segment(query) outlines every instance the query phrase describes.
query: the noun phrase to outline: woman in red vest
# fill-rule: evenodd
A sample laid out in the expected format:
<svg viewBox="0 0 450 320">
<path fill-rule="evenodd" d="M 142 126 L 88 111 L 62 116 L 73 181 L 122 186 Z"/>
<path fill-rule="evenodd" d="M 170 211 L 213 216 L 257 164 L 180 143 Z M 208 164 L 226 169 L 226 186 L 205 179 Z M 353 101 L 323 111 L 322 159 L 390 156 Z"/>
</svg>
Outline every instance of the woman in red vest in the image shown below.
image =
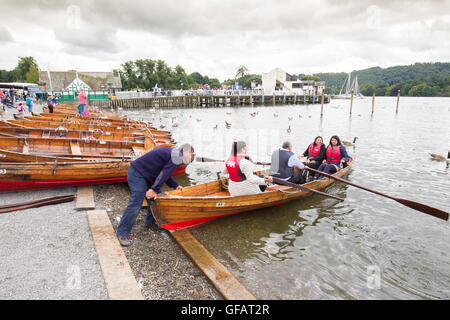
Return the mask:
<svg viewBox="0 0 450 320">
<path fill-rule="evenodd" d="M 305 165 L 306 165 L 311 168 L 316 169 L 321 165 L 323 160 L 325 159 L 326 151 L 325 145 L 323 143 L 323 139 L 320 135 L 314 139 L 314 142 L 310 144 L 303 154 L 302 158 L 303 157 L 306 157 Z"/>
<path fill-rule="evenodd" d="M 266 182 L 272 182 L 272 177 L 268 176 L 261 178 L 253 173 L 257 170 L 251 159 L 247 154 L 247 147 L 244 141 L 233 142 L 231 154 L 225 163 L 224 173 L 229 173 L 229 179 L 228 190 L 231 196 L 235 196 L 255 194 L 262 192 L 261 186 L 266 186 Z"/>
<path fill-rule="evenodd" d="M 332 174 L 338 171 L 341 167 L 343 163 L 349 161 L 349 157 L 347 153 L 346 148 L 342 145 L 340 140 L 338 136 L 335 135 L 331 137 L 330 142 L 326 150 L 326 158 L 319 167 L 318 170 L 327 173 Z M 313 179 L 318 179 L 324 177 L 316 173 Z"/>
</svg>

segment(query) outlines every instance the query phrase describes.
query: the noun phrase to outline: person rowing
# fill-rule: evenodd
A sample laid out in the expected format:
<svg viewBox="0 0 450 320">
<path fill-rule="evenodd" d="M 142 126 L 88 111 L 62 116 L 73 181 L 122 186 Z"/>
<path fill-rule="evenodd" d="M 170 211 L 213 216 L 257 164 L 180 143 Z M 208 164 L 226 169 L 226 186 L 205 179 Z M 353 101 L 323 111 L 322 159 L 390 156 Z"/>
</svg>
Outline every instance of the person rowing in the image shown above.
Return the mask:
<svg viewBox="0 0 450 320">
<path fill-rule="evenodd" d="M 304 169 L 304 164 L 300 161 L 299 157 L 295 155 L 292 151 L 293 147 L 291 142 L 287 141 L 283 143 L 282 148 L 277 149 L 272 153 L 271 160 L 270 175 L 284 180 L 290 182 L 297 184 L 302 184 L 306 182 L 302 174 L 302 170 Z M 295 171 L 295 168 L 300 169 Z"/>
<path fill-rule="evenodd" d="M 247 154 L 247 144 L 243 141 L 233 142 L 231 153 L 225 164 L 224 174 L 228 173 L 229 179 L 228 190 L 231 196 L 237 196 L 255 194 L 263 192 L 265 189 L 267 182 L 273 182 L 272 177 L 266 176 L 263 178 L 253 174 L 257 170 L 255 165 L 251 159 Z"/>
</svg>

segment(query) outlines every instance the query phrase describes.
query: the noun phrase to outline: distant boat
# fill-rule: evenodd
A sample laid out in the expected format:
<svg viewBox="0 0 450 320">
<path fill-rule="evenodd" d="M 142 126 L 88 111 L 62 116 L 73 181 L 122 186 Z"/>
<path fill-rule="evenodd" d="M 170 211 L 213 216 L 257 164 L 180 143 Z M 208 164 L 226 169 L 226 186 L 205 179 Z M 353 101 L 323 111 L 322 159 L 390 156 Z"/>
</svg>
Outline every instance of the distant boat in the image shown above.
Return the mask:
<svg viewBox="0 0 450 320">
<path fill-rule="evenodd" d="M 358 81 L 358 77 L 357 74 L 351 83 L 351 73 L 349 73 L 348 76 L 344 82 L 340 91 L 339 95 L 330 96 L 332 97 L 330 98 L 339 99 L 351 99 L 352 89 L 354 98 L 361 98 L 365 97 L 360 93 L 360 90 Z M 344 88 L 345 86 L 345 90 L 344 92 Z"/>
</svg>

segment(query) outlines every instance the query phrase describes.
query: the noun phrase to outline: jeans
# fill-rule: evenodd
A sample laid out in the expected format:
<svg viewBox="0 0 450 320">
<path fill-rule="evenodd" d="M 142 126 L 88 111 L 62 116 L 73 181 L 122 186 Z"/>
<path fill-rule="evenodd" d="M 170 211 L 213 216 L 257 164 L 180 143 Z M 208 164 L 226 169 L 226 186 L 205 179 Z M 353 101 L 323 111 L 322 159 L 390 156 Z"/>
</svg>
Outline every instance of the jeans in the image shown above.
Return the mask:
<svg viewBox="0 0 450 320">
<path fill-rule="evenodd" d="M 319 166 L 318 170 L 328 174 L 332 174 L 336 172 L 337 172 L 335 165 L 328 163 L 323 163 Z M 319 179 L 323 177 L 324 176 L 317 173 L 316 173 L 314 177 L 317 179 Z M 337 163 L 336 164 L 339 168 L 339 163 Z"/>
<path fill-rule="evenodd" d="M 146 192 L 151 188 L 152 183 L 148 182 L 141 174 L 130 165 L 127 176 L 128 182 L 129 187 L 131 192 L 129 203 L 124 212 L 119 226 L 117 230 L 117 235 L 125 237 L 129 235 L 135 223 L 141 209 L 143 200 L 146 199 L 145 196 Z M 146 225 L 150 225 L 156 222 L 152 213 L 150 205 L 151 201 L 147 199 L 148 206 L 147 208 Z"/>
<path fill-rule="evenodd" d="M 83 115 L 85 110 L 86 104 L 82 104 L 78 105 L 80 106 L 80 112 L 79 112 L 82 117 Z"/>
</svg>

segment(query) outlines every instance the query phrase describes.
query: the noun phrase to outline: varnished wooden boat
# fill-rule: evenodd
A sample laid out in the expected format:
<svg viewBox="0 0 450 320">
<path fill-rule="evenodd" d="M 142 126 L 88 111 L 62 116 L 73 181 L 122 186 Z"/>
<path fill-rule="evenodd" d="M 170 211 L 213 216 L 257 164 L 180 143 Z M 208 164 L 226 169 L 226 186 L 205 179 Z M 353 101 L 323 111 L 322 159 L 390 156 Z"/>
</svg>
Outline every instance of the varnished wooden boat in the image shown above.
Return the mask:
<svg viewBox="0 0 450 320">
<path fill-rule="evenodd" d="M 35 120 L 41 120 L 42 118 L 49 119 L 55 119 L 52 121 L 78 122 L 76 123 L 92 123 L 102 125 L 107 125 L 126 126 L 134 128 L 141 128 L 143 127 L 155 130 L 157 128 L 150 126 L 152 125 L 144 121 L 116 119 L 112 119 L 108 118 L 92 116 L 87 117 L 76 115 L 70 114 L 56 113 L 50 114 L 42 113 L 38 115 L 26 116 L 26 119 Z"/>
<path fill-rule="evenodd" d="M 53 121 L 54 119 L 39 118 L 39 120 L 32 120 L 28 119 L 20 120 L 12 120 L 2 121 L 1 124 L 5 126 L 9 126 L 33 128 L 38 128 L 50 130 L 55 130 L 60 129 L 60 131 L 69 130 L 87 131 L 97 135 L 99 134 L 108 135 L 115 133 L 119 133 L 125 135 L 144 135 L 153 139 L 155 143 L 176 143 L 171 137 L 171 133 L 166 131 L 156 130 L 145 128 L 132 128 L 125 126 L 103 125 L 92 123 L 84 123 L 73 121 L 69 122 Z"/>
<path fill-rule="evenodd" d="M 113 132 L 106 133 L 100 130 L 94 131 L 75 130 L 46 128 L 33 128 L 18 126 L 5 126 L 0 123 L 0 135 L 6 136 L 25 137 L 36 137 L 52 139 L 68 138 L 73 139 L 107 140 L 121 141 L 126 142 L 144 142 L 145 138 L 144 134 L 140 135 L 128 134 Z M 166 139 L 166 143 L 170 143 L 170 139 Z"/>
<path fill-rule="evenodd" d="M 31 138 L 9 137 L 0 136 L 0 149 L 10 151 L 26 154 L 36 154 L 76 156 L 81 155 L 106 156 L 118 156 L 116 157 L 132 156 L 137 157 L 151 150 L 156 147 L 148 137 L 144 142 L 126 142 L 107 140 L 71 139 L 52 139 L 29 137 Z M 15 161 L 6 154 L 3 158 L 3 161 Z"/>
<path fill-rule="evenodd" d="M 89 106 L 89 112 L 90 116 L 95 116 L 102 117 L 119 120 L 122 119 L 126 119 L 126 116 L 121 116 L 115 113 L 106 112 L 103 110 L 99 109 L 94 106 Z M 79 115 L 78 106 L 75 106 L 62 104 L 63 105 L 58 105 L 54 106 L 53 111 L 53 113 L 62 113 L 76 115 Z M 48 114 L 50 113 L 48 107 L 45 106 L 43 109 L 44 113 Z"/>
<path fill-rule="evenodd" d="M 12 192 L 28 190 L 56 188 L 85 185 L 90 185 L 123 182 L 127 182 L 127 172 L 130 162 L 128 161 L 111 161 L 89 162 L 64 162 L 59 159 L 59 161 L 39 163 L 12 163 L 0 162 L 0 192 Z M 173 175 L 179 174 L 185 171 L 186 166 L 182 165 L 176 170 Z"/>
<path fill-rule="evenodd" d="M 201 224 L 213 219 L 238 213 L 284 204 L 291 201 L 303 198 L 312 194 L 311 192 L 300 190 L 294 188 L 283 186 L 277 186 L 268 187 L 265 192 L 258 194 L 232 197 L 224 187 L 227 183 L 229 179 L 223 179 L 217 181 L 186 187 L 182 190 L 174 190 L 164 195 L 160 195 L 152 206 L 154 216 L 160 226 L 168 230 L 175 230 L 189 227 Z M 303 185 L 311 189 L 320 190 L 334 183 L 333 179 L 323 178 Z M 353 159 L 351 159 L 348 166 L 334 174 L 337 177 L 341 177 L 346 174 L 350 170 Z"/>
</svg>

